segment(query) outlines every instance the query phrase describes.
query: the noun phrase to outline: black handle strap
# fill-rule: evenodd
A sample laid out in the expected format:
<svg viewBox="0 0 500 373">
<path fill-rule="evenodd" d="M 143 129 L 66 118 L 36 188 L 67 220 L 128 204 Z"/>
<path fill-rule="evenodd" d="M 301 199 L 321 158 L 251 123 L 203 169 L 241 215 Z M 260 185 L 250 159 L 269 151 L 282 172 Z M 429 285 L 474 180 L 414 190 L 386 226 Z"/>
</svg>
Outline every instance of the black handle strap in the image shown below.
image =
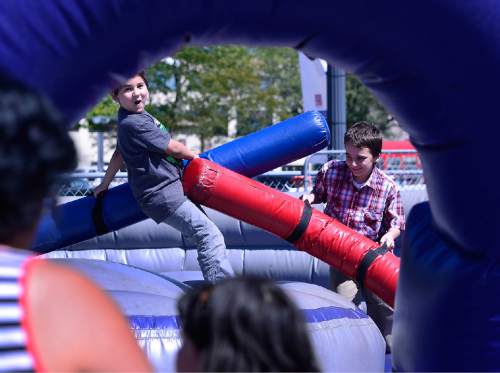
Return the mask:
<svg viewBox="0 0 500 373">
<path fill-rule="evenodd" d="M 356 276 L 356 280 L 358 284 L 362 287 L 364 287 L 364 283 L 365 279 L 368 269 L 375 260 L 380 256 L 382 256 L 389 251 L 385 243 L 383 245 L 375 249 L 369 251 L 363 258 L 358 268 Z"/>
<path fill-rule="evenodd" d="M 307 228 L 311 219 L 312 213 L 312 208 L 309 202 L 308 200 L 304 201 L 304 207 L 303 212 L 298 225 L 296 226 L 294 230 L 286 239 L 288 241 L 292 243 L 296 242 L 300 238 Z"/>
<path fill-rule="evenodd" d="M 106 191 L 99 193 L 97 197 L 96 196 L 96 201 L 91 214 L 95 229 L 97 235 L 101 235 L 110 232 L 110 229 L 106 225 L 104 219 L 103 206 L 103 202 Z"/>
</svg>

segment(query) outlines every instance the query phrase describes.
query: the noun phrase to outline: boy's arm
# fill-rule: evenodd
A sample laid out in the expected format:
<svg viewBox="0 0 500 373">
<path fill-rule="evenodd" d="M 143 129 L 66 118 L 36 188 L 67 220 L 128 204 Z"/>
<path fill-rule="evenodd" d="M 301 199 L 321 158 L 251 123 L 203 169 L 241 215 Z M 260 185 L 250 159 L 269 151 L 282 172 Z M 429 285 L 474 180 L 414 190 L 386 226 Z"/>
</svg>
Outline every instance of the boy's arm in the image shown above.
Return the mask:
<svg viewBox="0 0 500 373">
<path fill-rule="evenodd" d="M 175 140 L 172 139 L 171 138 L 165 151 L 167 155 L 170 155 L 174 157 L 174 158 L 181 159 L 191 160 L 198 157 L 198 155 L 192 151 L 188 149 L 185 145 Z"/>
<path fill-rule="evenodd" d="M 388 231 L 382 236 L 380 240 L 380 244 L 386 244 L 387 248 L 391 250 L 395 248 L 395 240 L 400 234 L 402 229 L 404 231 L 405 224 L 405 220 L 404 211 L 399 191 L 395 188 L 390 194 L 387 201 L 387 207 L 385 213 L 385 218 L 388 223 L 389 227 Z"/>
<path fill-rule="evenodd" d="M 312 193 L 308 194 L 304 194 L 299 197 L 299 199 L 303 201 L 307 201 L 312 205 L 315 201 L 315 195 Z"/>
<path fill-rule="evenodd" d="M 304 201 L 308 201 L 311 205 L 315 203 L 320 203 L 325 201 L 325 197 L 326 191 L 324 183 L 326 171 L 327 171 L 329 167 L 329 163 L 325 163 L 321 168 L 317 175 L 313 188 L 312 193 L 302 195 L 298 198 Z"/>
<path fill-rule="evenodd" d="M 111 158 L 107 169 L 104 177 L 102 181 L 93 191 L 94 196 L 97 197 L 101 193 L 108 189 L 111 182 L 116 174 L 123 165 L 123 158 L 121 154 L 116 148 Z"/>
<path fill-rule="evenodd" d="M 388 232 L 382 236 L 379 243 L 381 244 L 381 245 L 385 243 L 387 248 L 390 250 L 393 250 L 395 246 L 395 240 L 400 234 L 400 229 L 392 227 L 393 228 L 390 228 Z"/>
</svg>

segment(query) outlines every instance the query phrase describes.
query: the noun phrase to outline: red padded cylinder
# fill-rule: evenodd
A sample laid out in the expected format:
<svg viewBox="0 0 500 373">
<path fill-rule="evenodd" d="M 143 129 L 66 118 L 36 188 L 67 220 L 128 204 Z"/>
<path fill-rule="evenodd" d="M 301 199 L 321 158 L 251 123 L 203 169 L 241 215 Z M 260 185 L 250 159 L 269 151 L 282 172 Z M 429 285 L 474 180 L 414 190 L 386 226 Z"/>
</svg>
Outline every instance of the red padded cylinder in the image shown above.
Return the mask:
<svg viewBox="0 0 500 373">
<path fill-rule="evenodd" d="M 299 223 L 304 209 L 304 203 L 299 200 L 232 171 L 207 160 L 198 158 L 190 162 L 184 173 L 183 184 L 186 195 L 194 201 L 266 230 L 285 239 L 292 233 Z M 294 244 L 298 248 L 320 259 L 336 268 L 348 277 L 355 279 L 361 262 L 370 249 L 378 248 L 378 244 L 345 226 L 336 220 L 313 208 L 311 219 L 305 231 Z M 376 258 L 368 268 L 364 285 L 393 307 L 399 270 L 399 259 L 390 252 Z"/>
</svg>

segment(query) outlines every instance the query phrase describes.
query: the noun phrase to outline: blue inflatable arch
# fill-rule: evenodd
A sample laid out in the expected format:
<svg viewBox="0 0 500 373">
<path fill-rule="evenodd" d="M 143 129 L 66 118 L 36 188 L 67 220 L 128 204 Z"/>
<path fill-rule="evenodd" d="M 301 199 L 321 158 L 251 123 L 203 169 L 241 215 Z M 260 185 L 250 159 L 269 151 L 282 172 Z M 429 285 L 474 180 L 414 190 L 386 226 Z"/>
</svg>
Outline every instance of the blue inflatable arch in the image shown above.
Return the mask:
<svg viewBox="0 0 500 373">
<path fill-rule="evenodd" d="M 396 302 L 394 357 L 395 368 L 401 370 L 500 370 L 500 327 L 499 210 L 500 203 L 496 186 L 498 126 L 498 89 L 500 82 L 500 5 L 493 1 L 342 1 L 256 0 L 249 2 L 189 0 L 177 1 L 153 0 L 146 2 L 130 0 L 86 1 L 82 0 L 20 1 L 0 1 L 0 69 L 46 93 L 72 122 L 105 95 L 116 75 L 125 77 L 188 44 L 211 44 L 234 43 L 261 46 L 288 46 L 300 49 L 310 56 L 320 57 L 355 74 L 368 86 L 408 132 L 422 159 L 431 206 L 420 206 L 408 221 L 409 238 L 403 251 L 400 282 Z"/>
</svg>

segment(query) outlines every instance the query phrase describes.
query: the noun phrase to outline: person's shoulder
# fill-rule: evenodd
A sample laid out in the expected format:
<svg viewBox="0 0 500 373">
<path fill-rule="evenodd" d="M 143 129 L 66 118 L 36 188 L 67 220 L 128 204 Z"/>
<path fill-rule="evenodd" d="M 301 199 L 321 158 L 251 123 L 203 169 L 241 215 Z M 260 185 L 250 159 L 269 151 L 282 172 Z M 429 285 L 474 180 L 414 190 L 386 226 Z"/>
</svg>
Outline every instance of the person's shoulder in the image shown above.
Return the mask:
<svg viewBox="0 0 500 373">
<path fill-rule="evenodd" d="M 346 162 L 342 160 L 330 160 L 323 165 L 321 169 L 323 172 L 336 173 L 341 173 L 346 172 L 348 171 L 348 167 Z"/>
<path fill-rule="evenodd" d="M 151 120 L 148 116 L 143 113 L 127 113 L 127 114 L 121 117 L 119 124 L 122 128 L 126 128 L 139 125 L 142 125 Z"/>
<path fill-rule="evenodd" d="M 115 302 L 96 284 L 68 265 L 45 259 L 32 259 L 26 267 L 25 296 L 25 309 L 28 328 L 35 343 L 40 346 L 38 353 L 43 356 L 45 365 L 48 371 L 75 371 L 75 366 L 86 371 L 108 371 L 110 367 L 121 369 L 129 368 L 139 371 L 149 371 L 149 364 L 137 345 L 135 340 L 131 334 L 127 323 Z M 61 360 L 60 351 L 60 344 L 51 341 L 63 341 L 68 352 Z M 119 356 L 113 356 L 104 348 L 114 342 L 114 349 Z M 94 339 L 99 332 L 103 332 L 102 338 Z"/>
<path fill-rule="evenodd" d="M 384 172 L 384 171 L 377 167 L 373 168 L 377 173 L 378 177 L 381 181 L 380 185 L 381 184 L 385 190 L 386 189 L 397 191 L 399 190 L 399 186 L 398 185 L 394 180 L 394 179 Z"/>
<path fill-rule="evenodd" d="M 130 113 L 123 117 L 119 123 L 118 127 L 118 131 L 119 137 L 126 136 L 135 136 L 141 133 L 155 129 L 156 127 L 148 115 L 146 115 L 143 113 Z"/>
<path fill-rule="evenodd" d="M 27 302 L 32 320 L 36 328 L 44 328 L 43 325 L 64 320 L 66 331 L 59 331 L 64 334 L 71 328 L 76 329 L 71 332 L 77 332 L 78 327 L 74 320 L 100 318 L 97 323 L 105 322 L 118 314 L 116 306 L 99 286 L 79 272 L 68 265 L 55 262 L 50 259 L 31 259 L 26 268 L 26 285 Z"/>
<path fill-rule="evenodd" d="M 322 165 L 321 170 L 325 171 L 331 169 L 333 169 L 341 167 L 341 165 L 342 161 L 336 160 L 330 160 Z"/>
<path fill-rule="evenodd" d="M 60 296 L 68 295 L 75 291 L 81 296 L 99 294 L 102 292 L 95 284 L 79 273 L 68 266 L 56 263 L 51 260 L 43 259 L 32 259 L 28 267 L 29 271 L 29 276 L 32 280 L 29 284 L 30 287 L 36 287 L 40 290 L 30 293 L 37 298 L 37 294 L 44 294 L 43 289 L 49 290 L 56 300 Z M 43 296 L 41 302 L 48 301 Z"/>
<path fill-rule="evenodd" d="M 345 160 L 332 160 L 332 166 L 336 168 L 341 168 L 343 169 L 348 168 L 347 163 Z"/>
</svg>

